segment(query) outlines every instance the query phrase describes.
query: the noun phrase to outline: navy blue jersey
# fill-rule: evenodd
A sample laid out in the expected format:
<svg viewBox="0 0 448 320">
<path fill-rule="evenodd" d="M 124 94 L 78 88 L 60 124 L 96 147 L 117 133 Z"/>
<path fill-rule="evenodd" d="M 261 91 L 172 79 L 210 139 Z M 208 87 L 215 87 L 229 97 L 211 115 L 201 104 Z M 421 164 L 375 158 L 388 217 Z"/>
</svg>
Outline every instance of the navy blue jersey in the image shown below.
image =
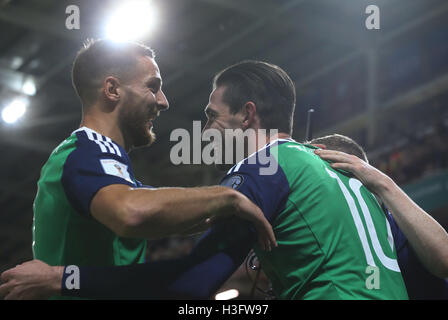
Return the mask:
<svg viewBox="0 0 448 320">
<path fill-rule="evenodd" d="M 95 195 L 101 188 L 114 184 L 126 185 L 130 187 L 140 187 L 141 183 L 135 180 L 129 157 L 123 148 L 109 138 L 102 135 L 88 128 L 84 127 L 75 131 L 53 151 L 41 172 L 41 176 L 38 182 L 38 190 L 34 204 L 33 239 L 33 249 L 34 257 L 52 265 L 82 264 L 97 265 L 120 265 L 143 262 L 147 241 L 139 239 L 130 239 L 119 237 L 112 231 L 92 217 L 90 211 L 91 202 Z"/>
<path fill-rule="evenodd" d="M 77 130 L 73 133 L 77 138 L 74 144 L 74 148 L 67 157 L 63 165 L 61 181 L 66 195 L 69 200 L 78 213 L 86 215 L 90 215 L 90 203 L 97 191 L 106 186 L 113 184 L 124 184 L 133 187 L 138 187 L 140 185 L 135 179 L 130 160 L 124 149 L 109 138 L 97 133 L 89 128 L 84 127 Z"/>
</svg>

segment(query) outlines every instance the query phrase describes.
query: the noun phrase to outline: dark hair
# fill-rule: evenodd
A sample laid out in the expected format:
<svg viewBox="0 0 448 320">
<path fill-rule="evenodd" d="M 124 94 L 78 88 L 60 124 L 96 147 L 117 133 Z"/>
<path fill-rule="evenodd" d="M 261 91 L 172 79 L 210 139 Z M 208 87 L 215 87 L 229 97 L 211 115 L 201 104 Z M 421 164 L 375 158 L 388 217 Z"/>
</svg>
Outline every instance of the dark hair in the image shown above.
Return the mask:
<svg viewBox="0 0 448 320">
<path fill-rule="evenodd" d="M 281 132 L 292 134 L 294 109 L 295 109 L 296 96 L 294 83 L 284 70 L 277 66 L 266 62 L 259 61 L 247 60 L 228 67 L 216 74 L 213 80 L 213 85 L 214 89 L 221 86 L 226 87 L 223 97 L 223 102 L 229 105 L 231 112 L 234 114 L 241 110 L 245 103 L 250 101 L 254 102 L 257 108 L 257 113 L 260 118 L 261 126 L 265 129 L 276 129 Z"/>
<path fill-rule="evenodd" d="M 312 144 L 322 144 L 326 145 L 327 149 L 330 150 L 340 151 L 344 152 L 348 154 L 354 155 L 363 160 L 368 162 L 367 156 L 365 152 L 361 146 L 352 139 L 346 136 L 338 134 L 330 135 L 313 139 L 307 143 Z"/>
<path fill-rule="evenodd" d="M 129 42 L 125 42 L 119 43 L 103 39 L 97 40 L 87 40 L 77 54 L 73 64 L 72 73 L 72 82 L 75 89 L 83 104 L 87 105 L 95 101 L 97 97 L 96 92 L 102 85 L 103 79 L 108 76 L 115 76 L 120 79 L 125 80 L 135 72 L 138 56 L 149 56 L 151 59 L 155 57 L 154 51 L 150 48 L 141 44 Z"/>
</svg>

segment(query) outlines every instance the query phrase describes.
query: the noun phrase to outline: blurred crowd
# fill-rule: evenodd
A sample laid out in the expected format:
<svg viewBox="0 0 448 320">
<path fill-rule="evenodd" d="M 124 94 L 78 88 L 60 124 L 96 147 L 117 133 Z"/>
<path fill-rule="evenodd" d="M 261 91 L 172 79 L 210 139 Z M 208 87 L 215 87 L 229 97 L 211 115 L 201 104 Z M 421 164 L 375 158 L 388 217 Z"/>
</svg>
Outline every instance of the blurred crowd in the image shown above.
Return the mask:
<svg viewBox="0 0 448 320">
<path fill-rule="evenodd" d="M 448 127 L 443 123 L 439 123 L 438 125 L 430 129 L 430 132 L 421 137 L 410 137 L 405 145 L 394 150 L 374 160 L 373 165 L 391 177 L 394 181 L 400 185 L 411 183 L 417 180 L 437 173 L 448 168 Z"/>
</svg>

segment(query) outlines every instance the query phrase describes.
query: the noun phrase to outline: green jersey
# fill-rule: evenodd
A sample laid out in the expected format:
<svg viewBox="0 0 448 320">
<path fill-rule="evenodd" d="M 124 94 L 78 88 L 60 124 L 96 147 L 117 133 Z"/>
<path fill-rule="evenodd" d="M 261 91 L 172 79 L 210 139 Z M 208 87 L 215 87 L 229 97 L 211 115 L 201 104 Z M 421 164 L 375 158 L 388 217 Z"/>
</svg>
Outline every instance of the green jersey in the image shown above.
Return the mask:
<svg viewBox="0 0 448 320">
<path fill-rule="evenodd" d="M 336 170 L 314 153 L 314 147 L 298 143 L 291 139 L 280 139 L 264 148 L 232 168 L 222 184 L 233 187 L 246 195 L 260 207 L 273 226 L 278 246 L 270 252 L 255 250 L 265 272 L 272 283 L 274 291 L 279 298 L 288 299 L 407 299 L 408 297 L 397 261 L 392 234 L 387 219 L 376 199 L 359 181 L 345 172 Z M 259 157 L 263 153 L 269 156 L 269 168 Z M 256 159 L 251 163 L 251 158 Z"/>
<path fill-rule="evenodd" d="M 51 265 L 125 265 L 143 262 L 146 248 L 146 240 L 120 238 L 109 229 L 94 219 L 90 213 L 90 203 L 96 192 L 107 185 L 116 184 L 125 184 L 135 188 L 142 185 L 134 177 L 129 158 L 124 149 L 107 137 L 101 135 L 90 129 L 84 127 L 74 132 L 54 150 L 42 169 L 40 178 L 38 182 L 38 191 L 34 202 L 33 241 L 33 253 L 35 259 L 39 259 Z"/>
</svg>

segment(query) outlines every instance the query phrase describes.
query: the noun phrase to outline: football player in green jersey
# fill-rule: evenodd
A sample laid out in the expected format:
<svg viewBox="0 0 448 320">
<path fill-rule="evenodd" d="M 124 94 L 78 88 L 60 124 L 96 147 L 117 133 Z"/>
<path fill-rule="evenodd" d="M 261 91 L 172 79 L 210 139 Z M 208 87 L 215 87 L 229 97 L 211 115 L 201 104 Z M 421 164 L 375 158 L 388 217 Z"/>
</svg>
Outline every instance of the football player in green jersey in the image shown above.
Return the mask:
<svg viewBox="0 0 448 320">
<path fill-rule="evenodd" d="M 351 139 L 342 135 L 335 134 L 314 139 L 309 143 L 323 145 L 325 150 L 317 150 L 315 151 L 321 158 L 332 162 L 331 166 L 340 169 L 353 173 L 370 191 L 379 196 L 386 206 L 391 212 L 394 219 L 415 250 L 420 259 L 425 266 L 431 273 L 440 278 L 448 278 L 448 234 L 439 223 L 409 198 L 397 184 L 389 177 L 377 169 L 370 165 L 364 150 L 355 142 Z"/>
<path fill-rule="evenodd" d="M 448 299 L 448 274 L 448 234 L 440 224 L 409 198 L 393 180 L 369 164 L 364 150 L 353 140 L 345 136 L 337 134 L 334 134 L 314 139 L 309 143 L 318 144 L 326 150 L 319 150 L 315 151 L 321 158 L 332 162 L 331 166 L 351 172 L 370 190 L 376 194 L 383 207 L 385 215 L 390 224 L 394 240 L 398 261 L 408 293 L 410 299 L 417 300 L 427 299 L 436 300 L 444 300 Z"/>
<path fill-rule="evenodd" d="M 82 104 L 82 120 L 80 128 L 74 132 L 53 151 L 42 170 L 34 203 L 33 246 L 34 257 L 51 265 L 82 264 L 109 266 L 143 263 L 147 240 L 192 231 L 197 228 L 208 218 L 215 216 L 228 216 L 235 215 L 251 221 L 259 232 L 260 245 L 265 248 L 275 245 L 275 239 L 270 225 L 259 208 L 241 193 L 223 186 L 196 188 L 155 188 L 144 186 L 136 180 L 127 153 L 133 148 L 150 145 L 156 137 L 152 131 L 152 121 L 163 111 L 169 108 L 168 102 L 162 90 L 162 78 L 152 50 L 145 46 L 134 43 L 117 43 L 107 40 L 90 41 L 78 52 L 73 65 L 72 74 L 73 84 Z"/>
</svg>

